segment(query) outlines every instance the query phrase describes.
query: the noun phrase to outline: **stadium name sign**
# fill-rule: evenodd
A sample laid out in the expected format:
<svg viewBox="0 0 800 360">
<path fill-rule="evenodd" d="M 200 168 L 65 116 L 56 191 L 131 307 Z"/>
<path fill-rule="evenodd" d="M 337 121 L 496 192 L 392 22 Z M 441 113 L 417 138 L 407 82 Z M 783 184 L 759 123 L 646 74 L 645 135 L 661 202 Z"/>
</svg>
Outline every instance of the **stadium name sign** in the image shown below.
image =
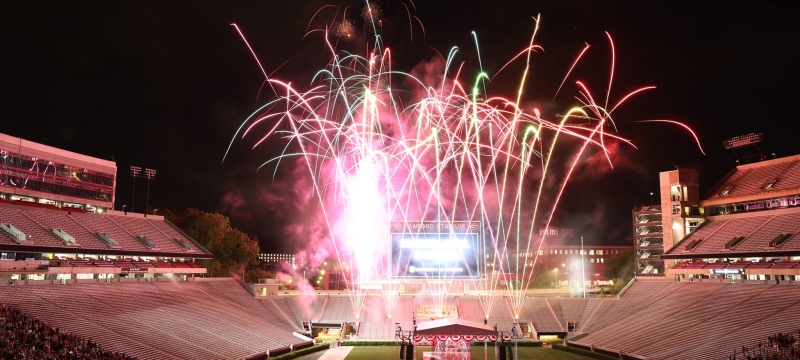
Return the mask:
<svg viewBox="0 0 800 360">
<path fill-rule="evenodd" d="M 390 222 L 390 229 L 392 232 L 403 231 L 418 231 L 422 232 L 427 231 L 434 231 L 441 232 L 445 231 L 462 232 L 478 232 L 480 229 L 480 222 L 476 221 L 437 222 L 433 221 L 424 221 L 420 222 Z"/>
</svg>

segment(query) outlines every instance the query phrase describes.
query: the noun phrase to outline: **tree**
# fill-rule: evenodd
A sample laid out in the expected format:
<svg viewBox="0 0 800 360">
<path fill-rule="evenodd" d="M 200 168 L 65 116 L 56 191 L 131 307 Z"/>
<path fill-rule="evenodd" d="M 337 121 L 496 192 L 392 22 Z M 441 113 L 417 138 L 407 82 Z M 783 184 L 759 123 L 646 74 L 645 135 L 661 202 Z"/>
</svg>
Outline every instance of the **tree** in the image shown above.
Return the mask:
<svg viewBox="0 0 800 360">
<path fill-rule="evenodd" d="M 259 268 L 255 268 L 248 270 L 245 274 L 245 282 L 250 283 L 257 283 L 261 279 L 265 279 L 275 278 L 274 274 Z"/>
<path fill-rule="evenodd" d="M 634 260 L 635 254 L 633 250 L 626 250 L 628 251 L 623 251 L 616 255 L 610 258 L 605 262 L 605 266 L 603 274 L 606 278 L 614 280 L 614 287 L 611 292 L 614 293 L 619 290 L 627 284 L 633 276 L 635 270 L 634 266 L 635 264 Z"/>
<path fill-rule="evenodd" d="M 551 288 L 554 276 L 554 272 L 552 270 L 548 270 L 542 265 L 536 267 L 534 271 L 531 274 L 528 289 L 538 289 Z"/>
<path fill-rule="evenodd" d="M 257 264 L 257 258 L 260 250 L 257 242 L 244 233 L 231 227 L 229 218 L 223 215 L 215 213 L 209 213 L 193 208 L 189 208 L 183 211 L 167 210 L 162 212 L 165 218 L 174 224 L 208 250 L 214 255 L 214 259 L 201 262 L 209 271 L 210 276 L 230 276 L 231 272 L 240 273 L 246 266 Z"/>
</svg>

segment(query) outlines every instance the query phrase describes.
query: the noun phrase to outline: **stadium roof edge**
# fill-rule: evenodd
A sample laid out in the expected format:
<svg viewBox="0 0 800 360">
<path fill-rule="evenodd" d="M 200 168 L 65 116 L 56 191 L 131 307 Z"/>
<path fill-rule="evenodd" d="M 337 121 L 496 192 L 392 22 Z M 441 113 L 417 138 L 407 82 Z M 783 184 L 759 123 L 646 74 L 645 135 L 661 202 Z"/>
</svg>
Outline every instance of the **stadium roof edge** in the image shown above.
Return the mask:
<svg viewBox="0 0 800 360">
<path fill-rule="evenodd" d="M 83 254 L 114 255 L 149 257 L 185 258 L 204 259 L 212 259 L 214 255 L 201 252 L 185 252 L 181 253 L 161 252 L 146 252 L 125 250 L 105 249 L 74 248 L 66 247 L 53 247 L 39 246 L 0 244 L 0 251 L 4 252 L 25 253 L 47 253 L 70 254 Z"/>
<path fill-rule="evenodd" d="M 711 253 L 692 253 L 664 254 L 659 257 L 662 259 L 696 259 L 707 258 L 711 259 L 730 258 L 756 258 L 777 257 L 800 256 L 800 250 L 780 250 L 776 251 L 766 251 L 744 252 Z"/>
</svg>

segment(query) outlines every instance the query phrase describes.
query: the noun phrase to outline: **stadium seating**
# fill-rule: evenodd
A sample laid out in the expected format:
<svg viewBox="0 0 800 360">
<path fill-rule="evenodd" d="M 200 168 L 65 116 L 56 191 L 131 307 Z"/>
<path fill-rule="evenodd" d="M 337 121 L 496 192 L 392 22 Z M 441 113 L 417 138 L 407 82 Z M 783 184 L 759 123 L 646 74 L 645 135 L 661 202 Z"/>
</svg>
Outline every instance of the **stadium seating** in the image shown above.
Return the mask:
<svg viewBox="0 0 800 360">
<path fill-rule="evenodd" d="M 11 206 L 4 203 L 0 208 L 0 223 L 12 225 L 27 236 L 28 240 L 19 245 L 61 248 L 77 248 L 91 250 L 84 253 L 102 253 L 102 251 L 90 251 L 111 249 L 146 254 L 170 253 L 174 257 L 183 257 L 182 253 L 191 258 L 193 254 L 204 255 L 210 254 L 207 250 L 165 220 L 115 215 L 101 215 L 74 213 L 63 211 L 44 211 L 40 209 L 61 210 L 50 205 L 27 202 L 28 207 Z M 0 232 L 0 244 L 11 245 L 17 244 L 16 239 L 4 232 Z M 52 228 L 61 231 L 75 239 L 69 243 L 52 233 Z M 153 249 L 140 241 L 139 236 L 143 236 L 156 245 Z M 107 243 L 98 233 L 114 240 Z M 170 267 L 170 264 L 160 264 L 161 267 Z"/>
<path fill-rule="evenodd" d="M 727 196 L 739 196 L 750 195 L 767 191 L 763 187 L 768 183 L 775 181 L 768 191 L 782 190 L 800 187 L 800 161 L 787 158 L 761 163 L 753 164 L 737 167 L 734 173 L 710 190 L 704 198 L 712 199 Z M 726 194 L 722 194 L 724 189 L 731 189 Z"/>
<path fill-rule="evenodd" d="M 460 318 L 475 321 L 482 322 L 485 318 L 486 298 L 480 298 L 472 296 L 466 297 L 462 296 L 457 298 L 458 313 Z M 497 301 L 498 297 L 494 299 Z"/>
<path fill-rule="evenodd" d="M 34 246 L 41 246 L 64 247 L 66 246 L 64 242 L 51 233 L 41 225 L 37 223 L 23 212 L 15 208 L 7 207 L 0 207 L 0 223 L 9 223 L 27 235 Z M 0 238 L 2 238 L 4 243 L 14 243 L 11 237 L 4 232 L 0 232 Z"/>
<path fill-rule="evenodd" d="M 113 239 L 117 241 L 122 249 L 140 252 L 152 252 L 152 250 L 141 243 L 130 233 L 115 223 L 111 222 L 106 216 L 79 216 L 77 215 L 72 218 L 93 233 L 97 233 L 100 232 L 109 234 Z"/>
<path fill-rule="evenodd" d="M 357 321 L 355 315 L 353 305 L 349 296 L 345 295 L 330 295 L 327 300 L 319 322 L 352 322 Z"/>
<path fill-rule="evenodd" d="M 75 238 L 75 240 L 82 248 L 97 249 L 109 249 L 109 245 L 102 241 L 99 237 L 77 222 L 70 216 L 65 213 L 53 213 L 37 211 L 33 211 L 19 210 L 24 214 L 35 221 L 46 229 L 62 229 Z"/>
<path fill-rule="evenodd" d="M 254 298 L 234 279 L 211 279 L 186 282 L 161 278 L 158 282 L 4 287 L 0 293 L 0 302 L 14 306 L 65 330 L 101 341 L 109 349 L 126 352 L 142 358 L 189 359 L 241 358 L 254 353 L 303 342 L 290 332 L 301 331 L 302 321 L 317 320 L 324 322 L 357 322 L 353 309 L 353 298 L 347 295 L 295 295 Z M 579 344 L 656 359 L 716 359 L 733 345 L 751 342 L 775 331 L 796 331 L 800 310 L 799 286 L 786 285 L 756 285 L 702 282 L 635 282 L 621 298 L 524 298 L 519 321 L 532 321 L 537 332 L 563 332 L 568 322 L 576 322 L 580 331 L 587 334 L 577 340 Z M 398 296 L 394 298 L 377 295 L 368 295 L 362 312 L 358 336 L 364 339 L 393 339 L 396 322 L 406 329 L 413 328 L 412 318 L 418 304 L 432 304 L 431 296 Z M 485 297 L 468 296 L 446 298 L 447 304 L 455 305 L 461 318 L 483 322 Z M 510 329 L 514 322 L 509 298 L 495 296 L 491 307 L 489 325 L 497 323 L 500 330 Z M 71 259 L 61 261 L 78 266 L 127 266 L 135 263 L 122 260 Z M 767 263 L 786 268 L 800 266 L 799 261 Z M 766 263 L 736 263 L 718 263 L 728 266 L 749 267 Z M 388 319 L 386 307 L 391 308 L 393 317 Z"/>
<path fill-rule="evenodd" d="M 0 293 L 0 301 L 29 313 L 65 330 L 101 341 L 105 349 L 125 352 L 143 359 L 221 359 L 240 358 L 254 353 L 303 342 L 289 333 L 297 328 L 285 326 L 285 321 L 278 317 L 272 303 L 267 300 L 252 298 L 234 279 L 214 279 L 213 281 L 104 284 L 5 287 Z"/>
<path fill-rule="evenodd" d="M 104 216 L 121 227 L 134 236 L 145 236 L 152 241 L 157 244 L 159 251 L 177 253 L 182 253 L 186 251 L 177 245 L 171 238 L 147 221 L 143 219 L 121 216 Z"/>
<path fill-rule="evenodd" d="M 299 325 L 303 321 L 313 321 L 318 322 L 320 313 L 325 302 L 325 296 L 319 296 L 315 294 L 311 294 L 309 295 L 300 295 L 292 297 L 291 301 L 287 300 L 287 298 L 281 297 L 274 300 L 279 304 L 279 306 L 283 305 L 289 309 L 287 316 L 296 320 Z"/>
<path fill-rule="evenodd" d="M 627 291 L 623 299 L 637 299 L 637 301 L 624 302 L 622 301 L 603 301 L 594 316 L 583 325 L 578 325 L 581 331 L 592 333 L 596 330 L 602 329 L 618 319 L 629 316 L 634 313 L 643 309 L 671 291 L 675 290 L 671 283 L 661 282 L 640 282 L 635 284 Z M 684 283 L 677 283 L 678 288 L 686 284 Z"/>
<path fill-rule="evenodd" d="M 709 221 L 704 223 L 688 236 L 673 247 L 670 251 L 670 253 L 678 253 L 684 251 L 686 247 L 692 240 L 697 239 L 706 239 L 713 234 L 722 227 L 723 227 L 727 224 L 727 220 L 720 220 L 716 221 Z"/>
<path fill-rule="evenodd" d="M 591 312 L 597 305 L 601 301 L 598 299 L 591 299 L 577 298 L 573 299 L 565 298 L 548 298 L 547 300 L 562 327 L 567 327 L 570 322 L 574 323 L 578 326 L 582 326 Z"/>
<path fill-rule="evenodd" d="M 565 330 L 557 317 L 554 317 L 554 312 L 550 310 L 550 305 L 547 298 L 529 298 L 524 302 L 520 312 L 520 319 L 525 320 L 532 321 L 537 332 L 564 332 Z"/>
<path fill-rule="evenodd" d="M 366 298 L 365 304 L 365 308 L 363 312 L 364 318 L 358 330 L 358 336 L 362 339 L 384 339 L 393 338 L 395 330 L 394 322 L 399 322 L 403 317 L 394 315 L 392 319 L 388 318 L 388 314 L 386 308 L 388 302 L 396 300 L 396 297 L 392 298 L 385 298 L 381 296 L 371 296 Z"/>
<path fill-rule="evenodd" d="M 776 213 L 754 216 L 740 216 L 719 220 L 711 219 L 696 230 L 687 236 L 672 249 L 666 253 L 670 254 L 690 253 L 707 254 L 724 254 L 728 252 L 758 252 L 776 250 L 800 249 L 800 212 L 793 209 Z M 790 236 L 787 240 L 774 248 L 770 246 L 770 242 L 780 235 L 786 235 Z M 703 240 L 691 249 L 691 245 L 697 240 Z M 731 243 L 732 239 L 742 237 L 741 241 Z M 734 244 L 729 250 L 725 248 L 726 244 Z"/>
<path fill-rule="evenodd" d="M 712 235 L 706 238 L 702 244 L 692 250 L 692 252 L 702 253 L 717 252 L 721 251 L 726 243 L 734 237 L 748 237 L 766 222 L 770 220 L 773 216 L 754 216 L 752 217 L 747 217 L 731 219 L 726 225 L 720 228 Z M 695 238 L 695 236 L 690 236 L 686 238 Z"/>
<path fill-rule="evenodd" d="M 749 265 L 748 264 L 748 269 L 766 269 L 771 267 L 773 263 L 769 262 L 754 262 Z"/>
<path fill-rule="evenodd" d="M 514 325 L 515 320 L 509 303 L 507 298 L 497 296 L 494 300 L 489 312 L 490 320 L 489 326 L 497 323 L 498 329 L 503 329 L 510 330 Z M 475 321 L 480 321 L 483 319 L 468 319 Z"/>
<path fill-rule="evenodd" d="M 739 344 L 764 336 L 766 324 L 774 326 L 771 331 L 789 331 L 793 325 L 797 327 L 796 319 L 800 318 L 800 300 L 797 296 L 798 290 L 795 286 L 751 285 L 710 283 L 667 283 L 658 296 L 648 296 L 635 288 L 650 284 L 637 283 L 617 302 L 616 311 L 608 312 L 613 318 L 596 318 L 588 330 L 590 334 L 576 341 L 581 344 L 657 359 L 718 359 L 720 354 L 728 353 L 732 344 Z M 618 310 L 631 308 L 627 315 Z M 646 302 L 646 306 L 638 305 Z"/>
</svg>

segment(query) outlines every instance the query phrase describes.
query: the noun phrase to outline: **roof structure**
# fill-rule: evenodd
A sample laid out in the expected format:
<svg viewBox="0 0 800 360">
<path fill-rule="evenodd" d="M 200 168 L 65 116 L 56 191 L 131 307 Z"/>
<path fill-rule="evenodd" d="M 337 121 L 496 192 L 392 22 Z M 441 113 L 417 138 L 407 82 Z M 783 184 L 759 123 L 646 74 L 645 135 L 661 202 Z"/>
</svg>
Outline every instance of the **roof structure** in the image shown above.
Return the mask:
<svg viewBox="0 0 800 360">
<path fill-rule="evenodd" d="M 491 326 L 477 322 L 463 319 L 453 318 L 443 318 L 435 320 L 423 322 L 418 322 L 415 333 L 417 335 L 497 335 L 497 331 Z"/>
<path fill-rule="evenodd" d="M 707 221 L 660 257 L 666 259 L 760 257 L 772 257 L 795 256 L 800 255 L 800 208 L 781 209 L 750 213 L 709 217 Z"/>
<path fill-rule="evenodd" d="M 742 165 L 736 167 L 707 193 L 701 199 L 702 206 L 767 199 L 782 196 L 800 194 L 800 154 L 788 157 L 780 158 Z"/>
<path fill-rule="evenodd" d="M 94 254 L 105 255 L 152 256 L 187 258 L 213 258 L 212 254 L 198 243 L 175 226 L 159 216 L 144 217 L 140 214 L 117 215 L 107 214 L 102 215 L 70 213 L 64 211 L 33 208 L 0 203 L 0 249 L 4 252 L 27 253 Z"/>
</svg>

